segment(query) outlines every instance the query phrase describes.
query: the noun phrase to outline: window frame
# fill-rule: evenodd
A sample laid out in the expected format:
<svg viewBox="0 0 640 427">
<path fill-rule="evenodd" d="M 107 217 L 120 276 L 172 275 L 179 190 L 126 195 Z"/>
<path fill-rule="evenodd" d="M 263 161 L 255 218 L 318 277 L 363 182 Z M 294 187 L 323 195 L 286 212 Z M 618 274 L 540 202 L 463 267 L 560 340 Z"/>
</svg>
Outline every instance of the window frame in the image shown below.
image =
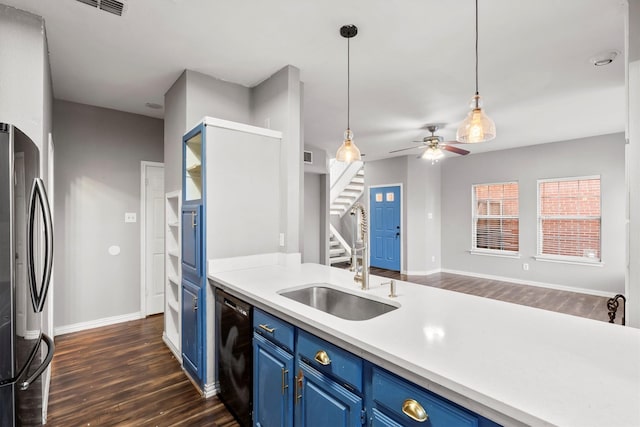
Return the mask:
<svg viewBox="0 0 640 427">
<path fill-rule="evenodd" d="M 538 179 L 536 185 L 537 196 L 536 233 L 536 255 L 534 258 L 539 261 L 556 262 L 561 263 L 596 266 L 603 266 L 602 241 L 602 180 L 601 175 L 588 175 L 584 176 L 579 176 Z M 572 219 L 584 220 L 595 219 L 599 219 L 599 237 L 598 246 L 599 258 L 592 258 L 568 255 L 546 254 L 542 253 L 543 242 L 542 227 L 542 221 L 549 219 L 569 220 Z M 542 204 L 541 201 L 541 184 L 548 182 L 585 181 L 597 179 L 600 182 L 599 202 L 600 216 L 585 215 L 545 216 L 544 219 L 541 213 Z"/>
<path fill-rule="evenodd" d="M 510 258 L 520 258 L 520 191 L 519 180 L 485 183 L 472 184 L 471 189 L 471 248 L 470 253 L 476 255 L 485 255 Z M 518 250 L 514 251 L 512 250 L 498 249 L 478 248 L 477 243 L 478 219 L 498 219 L 502 220 L 509 219 L 515 219 L 518 223 Z M 476 197 L 476 187 L 498 185 L 506 185 L 513 184 L 517 185 L 518 195 L 518 213 L 516 216 L 512 215 L 503 215 L 504 198 L 498 201 L 500 205 L 500 215 L 485 215 L 479 216 L 477 213 L 478 200 Z M 492 200 L 488 199 L 487 212 L 490 212 L 489 205 Z"/>
</svg>

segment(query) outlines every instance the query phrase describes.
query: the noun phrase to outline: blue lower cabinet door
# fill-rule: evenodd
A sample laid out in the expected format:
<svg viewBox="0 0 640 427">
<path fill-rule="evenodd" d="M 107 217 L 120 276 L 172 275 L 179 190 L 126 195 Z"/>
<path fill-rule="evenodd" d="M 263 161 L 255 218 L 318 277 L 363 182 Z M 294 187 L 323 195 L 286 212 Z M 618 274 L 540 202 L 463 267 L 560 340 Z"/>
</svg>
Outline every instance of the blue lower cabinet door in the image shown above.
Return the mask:
<svg viewBox="0 0 640 427">
<path fill-rule="evenodd" d="M 396 422 L 375 408 L 373 407 L 371 417 L 371 427 L 403 427 L 402 425 Z"/>
<path fill-rule="evenodd" d="M 337 427 L 349 427 L 360 426 L 364 424 L 363 402 L 362 398 L 349 391 L 341 385 L 322 374 L 303 362 L 299 361 L 297 381 L 296 412 L 296 426 L 303 427 L 324 427 L 328 426 Z"/>
<path fill-rule="evenodd" d="M 254 353 L 253 422 L 254 426 L 265 427 L 293 427 L 293 420 L 294 360 L 292 355 L 256 333 L 253 339 Z"/>
<path fill-rule="evenodd" d="M 200 379 L 200 374 L 199 370 L 200 366 L 200 335 L 198 317 L 199 292 L 200 288 L 183 279 L 182 286 L 182 351 L 183 365 L 186 371 L 191 375 L 193 379 Z"/>
</svg>

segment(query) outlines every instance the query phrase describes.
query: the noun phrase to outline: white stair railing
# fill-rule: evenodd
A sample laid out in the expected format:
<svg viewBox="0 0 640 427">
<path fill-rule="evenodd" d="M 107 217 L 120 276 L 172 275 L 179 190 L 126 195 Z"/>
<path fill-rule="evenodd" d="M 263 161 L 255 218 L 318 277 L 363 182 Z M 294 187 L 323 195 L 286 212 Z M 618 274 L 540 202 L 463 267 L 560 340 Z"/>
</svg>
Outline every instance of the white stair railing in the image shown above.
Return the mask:
<svg viewBox="0 0 640 427">
<path fill-rule="evenodd" d="M 336 239 L 340 244 L 345 251 L 346 255 L 350 257 L 351 257 L 351 248 L 350 246 L 332 224 L 330 224 L 330 232 Z"/>
<path fill-rule="evenodd" d="M 330 204 L 334 202 L 336 198 L 338 198 L 342 192 L 350 183 L 353 178 L 362 167 L 364 162 L 358 161 L 347 164 L 343 162 L 337 162 L 337 161 L 332 164 L 330 173 L 332 185 L 330 191 Z M 336 169 L 335 174 L 341 174 L 334 180 L 334 168 Z M 345 168 L 344 165 L 348 165 Z"/>
</svg>

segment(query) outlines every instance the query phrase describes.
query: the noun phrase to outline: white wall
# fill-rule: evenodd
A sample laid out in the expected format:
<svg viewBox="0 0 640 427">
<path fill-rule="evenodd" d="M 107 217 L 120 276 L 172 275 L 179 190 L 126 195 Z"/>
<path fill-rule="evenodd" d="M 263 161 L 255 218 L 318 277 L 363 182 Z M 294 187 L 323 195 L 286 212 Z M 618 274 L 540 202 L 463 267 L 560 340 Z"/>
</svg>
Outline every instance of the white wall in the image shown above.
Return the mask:
<svg viewBox="0 0 640 427">
<path fill-rule="evenodd" d="M 618 293 L 624 290 L 625 258 L 625 214 L 624 139 L 622 134 L 608 135 L 446 159 L 442 165 L 442 269 L 508 278 L 597 292 Z M 601 175 L 602 233 L 601 249 L 603 266 L 599 267 L 535 261 L 532 257 L 536 255 L 537 217 L 537 179 Z M 515 259 L 475 255 L 471 255 L 471 188 L 473 184 L 499 182 L 519 181 L 520 245 L 521 259 Z M 530 267 L 529 271 L 524 271 L 521 265 L 526 262 Z"/>
<path fill-rule="evenodd" d="M 0 4 L 0 122 L 13 124 L 33 140 L 41 152 L 41 162 L 44 166 L 43 172 L 46 178 L 47 148 L 47 137 L 51 129 L 51 91 L 47 44 L 43 19 L 38 16 Z"/>
<path fill-rule="evenodd" d="M 628 33 L 627 47 L 628 55 L 627 91 L 628 97 L 628 117 L 627 126 L 628 130 L 627 167 L 628 180 L 627 184 L 629 229 L 628 234 L 628 274 L 625 292 L 627 297 L 627 324 L 640 329 L 640 0 L 629 1 L 629 9 L 627 25 Z"/>
<path fill-rule="evenodd" d="M 140 313 L 140 223 L 124 223 L 124 212 L 136 212 L 140 217 L 140 164 L 142 160 L 163 161 L 163 124 L 161 120 L 133 114 L 63 101 L 54 101 L 55 141 L 55 268 L 54 321 L 57 329 L 64 330 L 103 319 Z M 119 246 L 122 252 L 116 256 L 109 255 L 108 248 L 113 245 Z"/>
</svg>

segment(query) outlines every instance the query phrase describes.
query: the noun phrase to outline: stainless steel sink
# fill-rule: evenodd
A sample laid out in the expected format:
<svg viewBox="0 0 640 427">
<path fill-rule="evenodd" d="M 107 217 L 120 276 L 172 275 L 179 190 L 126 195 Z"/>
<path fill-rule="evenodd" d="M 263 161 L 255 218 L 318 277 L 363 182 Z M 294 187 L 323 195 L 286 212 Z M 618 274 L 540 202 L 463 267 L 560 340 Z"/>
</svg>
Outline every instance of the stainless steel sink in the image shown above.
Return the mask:
<svg viewBox="0 0 640 427">
<path fill-rule="evenodd" d="M 361 297 L 329 287 L 319 284 L 299 289 L 279 293 L 283 296 L 343 319 L 348 320 L 367 320 L 397 309 L 398 307 L 371 299 Z"/>
</svg>

